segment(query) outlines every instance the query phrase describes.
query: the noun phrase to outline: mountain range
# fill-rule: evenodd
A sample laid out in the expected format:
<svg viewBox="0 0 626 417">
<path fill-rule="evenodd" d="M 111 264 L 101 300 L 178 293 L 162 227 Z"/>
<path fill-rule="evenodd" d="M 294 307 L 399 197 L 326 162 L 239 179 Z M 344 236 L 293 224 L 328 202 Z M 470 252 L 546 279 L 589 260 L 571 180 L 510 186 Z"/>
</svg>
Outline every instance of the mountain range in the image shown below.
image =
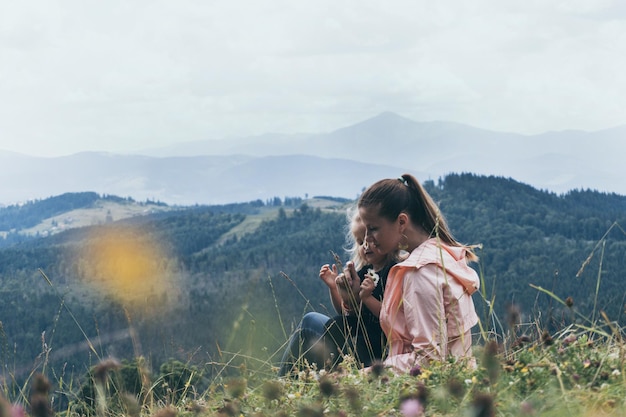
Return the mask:
<svg viewBox="0 0 626 417">
<path fill-rule="evenodd" d="M 303 197 L 320 195 L 354 198 L 368 185 L 381 178 L 393 178 L 407 172 L 422 180 L 437 179 L 448 174 L 465 172 L 506 177 L 559 194 L 575 189 L 589 189 L 626 195 L 626 164 L 622 162 L 626 135 L 626 125 L 594 132 L 564 131 L 530 135 L 490 131 L 452 122 L 417 122 L 393 113 L 387 112 L 361 122 L 328 133 L 312 134 L 267 134 L 250 137 L 180 143 L 167 147 L 146 149 L 135 154 L 84 152 L 66 156 L 46 158 L 0 151 L 0 180 L 3 185 L 0 204 L 8 205 L 70 192 L 92 191 L 143 200 L 159 201 L 174 205 L 221 204 L 288 197 Z"/>
</svg>

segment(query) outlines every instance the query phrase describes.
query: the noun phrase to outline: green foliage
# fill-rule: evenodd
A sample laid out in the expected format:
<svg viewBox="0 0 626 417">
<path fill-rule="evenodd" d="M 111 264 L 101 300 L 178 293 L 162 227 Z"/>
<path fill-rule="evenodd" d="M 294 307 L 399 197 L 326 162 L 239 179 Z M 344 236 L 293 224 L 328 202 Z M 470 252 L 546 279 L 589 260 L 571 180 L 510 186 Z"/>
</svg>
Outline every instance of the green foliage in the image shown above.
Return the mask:
<svg viewBox="0 0 626 417">
<path fill-rule="evenodd" d="M 267 363 L 264 369 L 252 372 L 244 367 L 239 367 L 239 375 L 227 378 L 217 375 L 201 391 L 192 384 L 178 386 L 190 395 L 180 397 L 174 403 L 167 397 L 155 397 L 149 402 L 143 400 L 145 416 L 163 412 L 194 413 L 209 416 L 393 416 L 486 416 L 490 415 L 576 417 L 595 415 L 622 416 L 626 401 L 626 385 L 624 381 L 624 347 L 620 329 L 610 323 L 591 329 L 572 326 L 555 335 L 545 335 L 522 346 L 510 347 L 493 342 L 475 346 L 476 363 L 455 361 L 434 362 L 426 366 L 416 366 L 408 374 L 395 374 L 379 365 L 367 371 L 360 370 L 350 357 L 346 357 L 339 372 L 328 373 L 314 369 L 304 369 L 294 379 L 277 379 Z M 161 375 L 177 375 L 172 381 L 192 381 L 194 372 L 182 364 L 170 361 Z M 109 392 L 107 398 L 109 415 L 127 414 L 117 404 L 118 394 Z"/>
<path fill-rule="evenodd" d="M 260 201 L 220 206 L 195 206 L 131 218 L 108 225 L 74 229 L 46 238 L 32 239 L 0 248 L 0 320 L 2 324 L 2 363 L 13 367 L 18 385 L 28 378 L 28 369 L 71 369 L 78 373 L 110 354 L 129 360 L 140 354 L 150 358 L 150 364 L 161 364 L 172 358 L 190 366 L 210 365 L 199 374 L 234 376 L 245 361 L 251 371 L 276 361 L 290 332 L 305 311 L 314 310 L 333 315 L 326 288 L 317 277 L 320 265 L 333 262 L 331 251 L 342 255 L 347 222 L 344 208 L 326 209 L 312 208 L 297 198 L 287 198 L 282 206 L 277 198 L 267 205 Z M 474 296 L 486 334 L 497 334 L 502 343 L 506 334 L 518 337 L 538 334 L 527 322 L 553 333 L 574 323 L 594 327 L 603 312 L 612 320 L 621 323 L 625 293 L 622 271 L 626 270 L 626 234 L 620 226 L 626 224 L 626 197 L 581 189 L 559 196 L 508 179 L 462 174 L 424 183 L 440 206 L 457 238 L 467 244 L 481 244 L 479 269 L 484 283 L 482 293 Z M 74 250 L 88 245 L 93 236 L 116 227 L 140 227 L 146 239 L 158 241 L 168 250 L 160 263 L 171 275 L 176 288 L 150 294 L 151 313 L 136 311 L 108 296 L 102 296 L 85 285 L 78 277 L 95 266 Z M 519 324 L 511 325 L 506 315 L 513 304 L 519 311 Z M 88 201 L 66 195 L 65 207 L 75 207 Z M 240 233 L 238 227 L 253 218 L 260 219 L 254 228 Z M 51 278 L 53 289 L 41 278 L 39 268 Z M 556 301 L 555 297 L 572 299 L 572 307 Z M 93 342 L 95 354 L 85 339 Z M 48 212 L 42 209 L 37 218 Z"/>
<path fill-rule="evenodd" d="M 172 403 L 176 403 L 185 397 L 192 396 L 198 392 L 204 391 L 207 387 L 202 384 L 205 382 L 199 369 L 195 365 L 186 364 L 174 359 L 171 359 L 160 366 L 160 373 L 155 385 L 154 392 L 158 398 L 166 398 Z"/>
</svg>

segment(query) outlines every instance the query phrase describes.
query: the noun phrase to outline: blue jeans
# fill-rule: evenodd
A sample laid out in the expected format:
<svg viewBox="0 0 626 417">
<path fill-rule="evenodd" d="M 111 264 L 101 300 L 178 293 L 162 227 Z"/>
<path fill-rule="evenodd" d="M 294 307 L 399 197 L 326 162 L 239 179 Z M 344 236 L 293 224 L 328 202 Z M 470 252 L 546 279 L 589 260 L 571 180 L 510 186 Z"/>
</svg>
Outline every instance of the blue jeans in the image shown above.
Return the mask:
<svg viewBox="0 0 626 417">
<path fill-rule="evenodd" d="M 280 363 L 279 376 L 283 376 L 290 372 L 298 362 L 305 360 L 310 364 L 315 364 L 318 369 L 322 369 L 332 367 L 335 361 L 339 360 L 339 352 L 336 344 L 329 335 L 327 325 L 332 318 L 316 312 L 310 312 L 305 314 L 289 341 Z"/>
</svg>

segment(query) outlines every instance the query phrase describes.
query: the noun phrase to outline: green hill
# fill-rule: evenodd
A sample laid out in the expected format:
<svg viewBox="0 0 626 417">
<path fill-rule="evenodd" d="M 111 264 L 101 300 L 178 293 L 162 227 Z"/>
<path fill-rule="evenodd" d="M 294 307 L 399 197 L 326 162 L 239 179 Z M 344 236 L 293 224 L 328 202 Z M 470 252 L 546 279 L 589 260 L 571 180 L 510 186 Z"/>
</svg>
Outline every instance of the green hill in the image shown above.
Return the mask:
<svg viewBox="0 0 626 417">
<path fill-rule="evenodd" d="M 3 302 L 0 307 L 0 358 L 5 368 L 22 377 L 36 367 L 75 369 L 79 374 L 101 357 L 132 358 L 141 354 L 156 365 L 170 358 L 200 363 L 222 362 L 226 352 L 237 352 L 266 361 L 278 360 L 275 355 L 305 310 L 331 312 L 327 291 L 317 276 L 320 265 L 334 261 L 330 251 L 343 254 L 347 201 L 322 198 L 304 201 L 291 199 L 218 206 L 170 207 L 102 224 L 74 228 L 46 237 L 21 236 L 19 241 L 5 241 L 0 250 L 0 289 Z M 626 224 L 626 197 L 589 190 L 576 190 L 561 196 L 538 190 L 510 179 L 462 174 L 424 183 L 441 208 L 458 239 L 469 244 L 481 244 L 479 270 L 484 282 L 482 293 L 474 296 L 485 326 L 497 332 L 506 331 L 506 315 L 513 305 L 525 322 L 554 330 L 584 317 L 594 319 L 603 311 L 612 320 L 623 321 L 626 238 L 622 225 Z M 550 292 L 564 300 L 571 296 L 572 310 L 555 300 Z M 29 217 L 44 219 L 53 212 L 39 213 L 31 207 Z M 487 320 L 492 307 L 500 320 Z M 13 224 L 14 229 L 25 229 L 31 223 Z M 19 216 L 19 210 L 11 208 L 11 216 Z M 72 194 L 60 198 L 74 200 Z"/>
</svg>

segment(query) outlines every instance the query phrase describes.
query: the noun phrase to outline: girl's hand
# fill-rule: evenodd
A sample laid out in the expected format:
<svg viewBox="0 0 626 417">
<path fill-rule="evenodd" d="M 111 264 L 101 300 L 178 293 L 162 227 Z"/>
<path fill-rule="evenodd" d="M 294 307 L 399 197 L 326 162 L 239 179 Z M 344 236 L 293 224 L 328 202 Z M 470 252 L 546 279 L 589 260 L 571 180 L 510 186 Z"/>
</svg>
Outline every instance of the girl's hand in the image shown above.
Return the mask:
<svg viewBox="0 0 626 417">
<path fill-rule="evenodd" d="M 337 275 L 335 282 L 340 295 L 345 306 L 353 311 L 357 309 L 361 299 L 358 296 L 360 289 L 360 281 L 353 262 L 348 262 L 344 270 L 344 273 Z"/>
<path fill-rule="evenodd" d="M 370 277 L 366 277 L 362 282 L 360 286 L 360 288 L 359 295 L 362 300 L 372 296 L 375 286 L 374 282 Z"/>
<path fill-rule="evenodd" d="M 335 281 L 338 275 L 337 267 L 334 263 L 331 267 L 329 264 L 326 264 L 321 267 L 319 274 L 320 279 L 329 287 L 335 287 Z"/>
</svg>

